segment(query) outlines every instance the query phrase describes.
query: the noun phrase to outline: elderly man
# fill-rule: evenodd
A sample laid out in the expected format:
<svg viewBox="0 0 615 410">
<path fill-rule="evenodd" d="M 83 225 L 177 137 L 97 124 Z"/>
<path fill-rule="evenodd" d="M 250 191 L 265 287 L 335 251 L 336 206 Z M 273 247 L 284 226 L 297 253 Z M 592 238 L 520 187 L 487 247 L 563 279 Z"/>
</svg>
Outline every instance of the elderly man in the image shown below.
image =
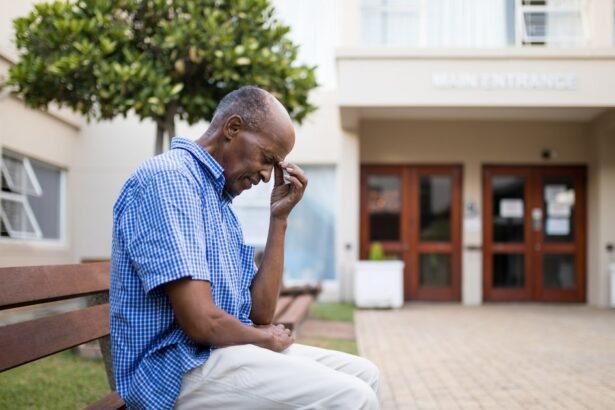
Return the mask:
<svg viewBox="0 0 615 410">
<path fill-rule="evenodd" d="M 292 408 L 349 409 L 378 408 L 378 371 L 370 362 L 352 355 L 295 344 L 289 330 L 271 324 L 282 279 L 285 235 L 288 215 L 301 198 L 307 185 L 307 178 L 299 167 L 284 161 L 294 144 L 294 129 L 288 114 L 280 102 L 268 93 L 256 87 L 244 87 L 227 95 L 220 103 L 208 130 L 196 141 L 174 137 L 170 151 L 145 162 L 126 182 L 114 207 L 111 285 L 110 290 L 112 350 L 117 389 L 129 407 L 152 409 L 288 409 Z M 262 181 L 268 182 L 274 174 L 268 237 L 261 264 L 257 271 L 253 261 L 253 249 L 244 244 L 241 228 L 230 206 L 234 197 Z"/>
</svg>

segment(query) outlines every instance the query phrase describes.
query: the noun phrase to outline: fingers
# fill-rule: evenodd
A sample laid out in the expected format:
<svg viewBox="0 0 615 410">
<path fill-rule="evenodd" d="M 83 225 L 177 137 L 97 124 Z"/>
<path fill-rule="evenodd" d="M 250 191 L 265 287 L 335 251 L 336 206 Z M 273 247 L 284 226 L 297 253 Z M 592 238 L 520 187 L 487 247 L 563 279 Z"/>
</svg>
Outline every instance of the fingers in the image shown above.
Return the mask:
<svg viewBox="0 0 615 410">
<path fill-rule="evenodd" d="M 304 172 L 300 167 L 295 164 L 287 163 L 289 162 L 281 161 L 280 166 L 290 175 L 288 176 L 293 176 L 297 178 L 301 183 L 302 185 L 306 186 L 308 181 L 307 178 Z"/>
<path fill-rule="evenodd" d="M 307 185 L 308 181 L 303 170 L 297 165 L 283 161 L 279 163 L 280 168 L 284 170 L 288 174 L 287 179 L 296 189 L 300 190 L 304 190 Z"/>
<path fill-rule="evenodd" d="M 292 332 L 289 328 L 287 328 L 283 325 L 281 324 L 275 325 L 282 330 L 286 335 L 291 336 Z"/>
</svg>

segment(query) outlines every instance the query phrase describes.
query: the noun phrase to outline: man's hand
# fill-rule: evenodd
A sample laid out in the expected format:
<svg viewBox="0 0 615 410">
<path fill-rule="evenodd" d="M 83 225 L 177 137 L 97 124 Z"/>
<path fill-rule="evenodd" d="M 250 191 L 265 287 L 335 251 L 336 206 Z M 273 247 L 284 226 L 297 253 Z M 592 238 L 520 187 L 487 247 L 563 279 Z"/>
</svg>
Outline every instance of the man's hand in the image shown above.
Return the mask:
<svg viewBox="0 0 615 410">
<path fill-rule="evenodd" d="M 303 170 L 296 165 L 282 161 L 274 166 L 274 176 L 275 180 L 271 198 L 271 218 L 286 219 L 293 208 L 299 201 L 302 197 L 308 182 Z M 285 181 L 284 172 L 286 172 L 287 176 Z"/>
<path fill-rule="evenodd" d="M 254 326 L 259 329 L 260 329 L 266 333 L 270 336 L 270 341 L 266 343 L 259 344 L 259 346 L 276 352 L 280 352 L 284 350 L 290 346 L 295 341 L 290 330 L 286 328 L 282 324 L 278 325 L 270 325 Z"/>
</svg>

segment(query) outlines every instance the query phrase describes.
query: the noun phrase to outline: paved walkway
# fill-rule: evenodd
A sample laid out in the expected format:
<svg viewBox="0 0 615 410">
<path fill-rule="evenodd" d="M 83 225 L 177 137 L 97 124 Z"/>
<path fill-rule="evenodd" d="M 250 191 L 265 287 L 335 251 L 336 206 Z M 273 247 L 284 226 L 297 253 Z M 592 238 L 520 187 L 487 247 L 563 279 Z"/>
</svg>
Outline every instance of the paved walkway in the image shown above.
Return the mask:
<svg viewBox="0 0 615 410">
<path fill-rule="evenodd" d="M 615 310 L 599 309 L 576 305 L 519 305 L 502 304 L 477 307 L 443 304 L 410 304 L 399 310 L 360 310 L 356 312 L 355 322 L 360 354 L 378 364 L 383 376 L 383 409 L 600 409 L 615 409 Z"/>
</svg>

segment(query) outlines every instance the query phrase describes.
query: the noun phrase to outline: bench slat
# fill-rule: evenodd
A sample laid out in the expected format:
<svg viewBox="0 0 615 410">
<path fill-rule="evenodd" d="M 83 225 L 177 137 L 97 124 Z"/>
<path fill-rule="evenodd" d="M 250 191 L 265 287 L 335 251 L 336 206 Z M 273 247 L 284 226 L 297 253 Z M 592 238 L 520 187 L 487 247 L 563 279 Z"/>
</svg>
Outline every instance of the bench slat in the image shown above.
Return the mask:
<svg viewBox="0 0 615 410">
<path fill-rule="evenodd" d="M 114 391 L 103 398 L 87 406 L 85 410 L 113 410 L 124 409 L 126 408 L 125 404 L 117 392 Z"/>
<path fill-rule="evenodd" d="M 6 370 L 101 337 L 109 334 L 109 304 L 102 304 L 75 311 L 6 326 L 0 328 L 0 371 Z"/>
<path fill-rule="evenodd" d="M 300 295 L 295 297 L 290 305 L 275 321 L 276 323 L 280 323 L 292 330 L 294 330 L 295 325 L 299 324 L 308 315 L 310 306 L 314 299 L 314 296 L 310 295 Z"/>
<path fill-rule="evenodd" d="M 291 303 L 293 299 L 291 296 L 280 296 L 278 299 L 274 315 L 274 323 L 278 317 L 286 310 Z"/>
<path fill-rule="evenodd" d="M 303 294 L 308 294 L 316 296 L 321 292 L 321 284 L 307 284 L 305 285 L 293 286 L 287 287 L 283 287 L 280 292 L 280 296 L 295 296 Z"/>
<path fill-rule="evenodd" d="M 0 278 L 2 282 L 0 289 L 0 309 L 8 309 L 36 303 L 41 303 L 87 295 L 108 290 L 109 286 L 109 272 L 110 266 L 109 262 L 82 264 L 0 268 Z"/>
</svg>

